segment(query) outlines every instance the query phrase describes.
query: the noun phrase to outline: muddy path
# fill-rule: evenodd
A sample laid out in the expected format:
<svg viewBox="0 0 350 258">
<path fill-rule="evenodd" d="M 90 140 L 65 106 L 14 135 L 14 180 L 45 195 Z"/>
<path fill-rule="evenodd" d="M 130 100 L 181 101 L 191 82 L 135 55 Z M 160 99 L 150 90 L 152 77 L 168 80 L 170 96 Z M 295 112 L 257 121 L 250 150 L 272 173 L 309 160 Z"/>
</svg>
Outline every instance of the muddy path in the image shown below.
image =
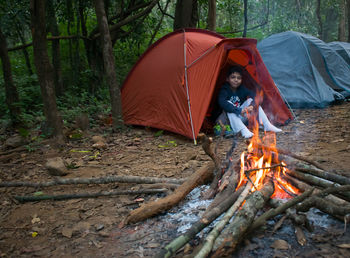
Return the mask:
<svg viewBox="0 0 350 258">
<path fill-rule="evenodd" d="M 30 187 L 0 188 L 0 257 L 152 257 L 163 247 L 181 232 L 181 227 L 187 225 L 205 210 L 205 202 L 191 208 L 185 208 L 188 200 L 168 212 L 146 221 L 119 229 L 118 225 L 130 211 L 147 202 L 163 196 L 163 194 L 145 195 L 129 195 L 58 201 L 45 201 L 20 204 L 12 198 L 17 195 L 48 194 L 58 194 L 135 189 L 141 189 L 143 185 L 114 183 L 100 185 L 66 185 L 35 189 Z M 47 141 L 32 148 L 28 151 L 20 152 L 9 160 L 0 164 L 0 181 L 22 181 L 41 182 L 54 180 L 54 176 L 49 175 L 44 165 L 48 158 L 61 157 L 70 165 L 69 174 L 63 178 L 99 177 L 113 175 L 126 175 L 183 178 L 187 177 L 210 160 L 199 145 L 195 146 L 192 141 L 171 133 L 159 134 L 157 130 L 138 128 L 129 129 L 120 134 L 112 134 L 101 128 L 86 133 L 81 139 L 73 139 L 63 147 L 57 148 Z M 330 171 L 350 177 L 350 103 L 346 102 L 340 105 L 319 109 L 295 110 L 298 119 L 283 127 L 283 132 L 277 135 L 277 146 L 297 154 L 319 162 Z M 316 210 L 311 217 L 316 229 L 312 232 L 305 232 L 308 241 L 305 246 L 300 246 L 296 241 L 293 227 L 288 223 L 274 234 L 270 233 L 275 221 L 271 221 L 265 230 L 257 232 L 255 236 L 242 243 L 234 257 L 297 257 L 319 256 L 324 257 L 350 257 L 350 233 L 349 229 L 343 234 L 344 224 Z M 91 139 L 94 134 L 106 138 L 107 149 L 95 149 Z M 223 157 L 233 140 L 224 138 L 219 145 L 219 155 Z M 239 143 L 234 154 L 237 158 L 246 147 L 243 139 L 238 138 Z M 194 247 L 201 242 L 199 237 L 191 242 Z M 200 190 L 193 194 L 200 201 Z M 185 221 L 188 216 L 190 221 Z"/>
</svg>

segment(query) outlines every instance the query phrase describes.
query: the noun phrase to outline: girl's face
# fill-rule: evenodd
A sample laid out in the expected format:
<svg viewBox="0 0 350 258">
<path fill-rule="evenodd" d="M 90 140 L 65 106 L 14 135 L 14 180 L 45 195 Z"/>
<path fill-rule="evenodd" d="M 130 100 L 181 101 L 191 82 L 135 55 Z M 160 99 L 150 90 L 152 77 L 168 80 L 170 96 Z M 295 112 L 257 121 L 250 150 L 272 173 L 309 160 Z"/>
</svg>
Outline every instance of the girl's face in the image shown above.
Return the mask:
<svg viewBox="0 0 350 258">
<path fill-rule="evenodd" d="M 236 72 L 235 72 L 231 74 L 227 77 L 226 81 L 230 84 L 230 86 L 234 89 L 236 89 L 241 85 L 242 81 L 242 77 L 240 73 Z"/>
</svg>

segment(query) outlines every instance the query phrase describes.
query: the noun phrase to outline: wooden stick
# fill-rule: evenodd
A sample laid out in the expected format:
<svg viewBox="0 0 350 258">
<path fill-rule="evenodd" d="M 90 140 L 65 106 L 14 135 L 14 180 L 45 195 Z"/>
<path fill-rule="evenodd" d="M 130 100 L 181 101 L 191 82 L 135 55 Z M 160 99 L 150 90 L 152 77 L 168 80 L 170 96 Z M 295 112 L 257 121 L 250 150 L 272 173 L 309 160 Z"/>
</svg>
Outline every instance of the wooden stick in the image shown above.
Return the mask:
<svg viewBox="0 0 350 258">
<path fill-rule="evenodd" d="M 146 219 L 156 215 L 173 207 L 178 203 L 185 198 L 188 193 L 193 189 L 198 186 L 207 183 L 213 176 L 214 164 L 215 163 L 211 162 L 198 170 L 193 174 L 180 186 L 173 193 L 169 195 L 164 198 L 145 204 L 139 208 L 135 210 L 131 211 L 122 224 L 130 224 L 145 220 Z"/>
<path fill-rule="evenodd" d="M 106 176 L 108 177 L 92 178 L 68 178 L 64 179 L 60 178 L 57 178 L 53 181 L 35 183 L 37 182 L 23 182 L 19 181 L 15 182 L 0 182 L 0 187 L 34 187 L 36 188 L 54 186 L 58 185 L 81 184 L 105 184 L 118 182 L 121 183 L 143 183 L 147 184 L 158 183 L 168 183 L 179 184 L 183 183 L 186 179 L 159 178 L 153 177 L 124 176 Z"/>
<path fill-rule="evenodd" d="M 301 202 L 311 195 L 314 189 L 313 187 L 312 189 L 311 189 L 296 197 L 290 200 L 284 204 L 279 206 L 279 207 L 271 209 L 266 212 L 254 221 L 254 222 L 249 229 L 249 232 L 251 232 L 265 224 L 267 220 L 278 215 L 282 213 L 288 209 Z"/>
<path fill-rule="evenodd" d="M 311 184 L 317 186 L 324 188 L 326 188 L 339 187 L 340 185 L 324 179 L 308 174 L 296 171 L 288 170 L 288 174 L 301 180 Z M 343 192 L 337 191 L 336 190 L 336 195 L 345 200 L 350 201 L 350 192 L 346 191 L 341 191 Z"/>
<path fill-rule="evenodd" d="M 324 167 L 317 162 L 306 158 L 295 154 L 286 150 L 280 149 L 282 148 L 272 147 L 266 146 L 262 144 L 257 144 L 258 148 L 263 148 L 270 151 L 275 152 L 277 149 L 277 151 L 279 154 L 283 154 L 294 158 L 308 163 L 322 170 L 326 170 Z"/>
<path fill-rule="evenodd" d="M 335 182 L 342 185 L 350 184 L 350 178 L 339 175 L 325 171 L 317 169 L 310 168 L 296 167 L 295 170 L 301 172 L 311 174 L 318 177 L 331 181 Z"/>
<path fill-rule="evenodd" d="M 260 191 L 256 191 L 251 194 L 246 200 L 246 201 L 242 207 L 238 212 L 234 219 L 228 226 L 221 234 L 225 232 L 229 232 L 229 237 L 225 238 L 222 243 L 218 242 L 219 238 L 217 239 L 215 244 L 220 244 L 216 251 L 212 257 L 226 257 L 232 254 L 239 243 L 243 238 L 249 227 L 253 221 L 256 214 L 260 209 L 264 207 L 265 203 L 266 203 L 273 193 L 274 189 L 274 185 L 272 181 L 268 180 Z"/>
<path fill-rule="evenodd" d="M 204 243 L 201 249 L 195 257 L 196 258 L 200 258 L 207 257 L 208 255 L 211 251 L 213 247 L 214 243 L 215 240 L 232 217 L 237 210 L 241 205 L 247 196 L 250 192 L 252 185 L 249 181 L 237 200 L 226 213 L 223 218 L 219 221 L 208 235 L 206 238 Z"/>
<path fill-rule="evenodd" d="M 171 242 L 163 249 L 161 251 L 156 257 L 170 257 L 175 254 L 177 250 L 178 250 L 182 247 L 189 241 L 196 236 L 197 233 L 207 226 L 224 212 L 234 203 L 241 194 L 244 188 L 242 187 L 232 194 L 227 198 L 218 205 L 214 207 L 209 206 L 204 214 L 201 219 L 191 226 L 191 228 L 182 235 L 178 237 Z"/>
<path fill-rule="evenodd" d="M 310 208 L 314 207 L 328 214 L 336 217 L 339 216 L 344 216 L 350 213 L 350 206 L 339 206 L 334 204 L 329 201 L 319 197 L 315 196 L 313 196 L 301 203 L 297 206 L 297 210 L 303 212 L 307 212 Z"/>
<path fill-rule="evenodd" d="M 86 198 L 93 198 L 103 196 L 125 195 L 140 194 L 149 194 L 162 193 L 167 192 L 167 189 L 147 189 L 143 190 L 123 190 L 107 192 L 89 193 L 70 194 L 58 195 L 52 195 L 30 196 L 15 196 L 14 198 L 19 201 L 23 203 L 26 202 L 32 202 L 46 200 L 65 200 L 69 199 Z"/>
</svg>

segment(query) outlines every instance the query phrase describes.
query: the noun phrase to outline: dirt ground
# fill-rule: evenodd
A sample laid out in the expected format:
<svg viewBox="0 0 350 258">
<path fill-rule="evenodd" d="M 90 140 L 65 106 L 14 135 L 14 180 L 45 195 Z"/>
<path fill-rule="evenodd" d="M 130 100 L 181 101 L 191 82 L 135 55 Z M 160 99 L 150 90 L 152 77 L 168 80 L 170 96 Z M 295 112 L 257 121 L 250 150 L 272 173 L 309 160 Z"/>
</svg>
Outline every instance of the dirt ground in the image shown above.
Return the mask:
<svg viewBox="0 0 350 258">
<path fill-rule="evenodd" d="M 17 195 L 50 194 L 65 194 L 134 189 L 142 189 L 144 185 L 113 183 L 96 185 L 66 185 L 41 188 L 22 187 L 12 188 L 0 188 L 0 257 L 154 257 L 160 249 L 177 236 L 177 229 L 181 220 L 168 220 L 165 213 L 149 220 L 119 229 L 118 225 L 129 212 L 145 202 L 164 196 L 160 194 L 146 195 L 129 195 L 56 201 L 47 201 L 20 203 L 13 198 Z M 210 160 L 199 145 L 194 145 L 192 140 L 167 132 L 157 136 L 157 130 L 137 127 L 128 129 L 121 134 L 112 134 L 105 128 L 92 130 L 81 139 L 72 140 L 63 147 L 57 148 L 47 141 L 31 148 L 31 152 L 25 151 L 19 152 L 6 162 L 0 161 L 0 181 L 19 181 L 42 182 L 54 180 L 54 176 L 49 175 L 44 165 L 49 158 L 61 157 L 70 165 L 69 174 L 62 178 L 98 177 L 116 175 L 148 176 L 174 178 L 186 178 Z M 284 132 L 277 134 L 277 146 L 283 149 L 319 162 L 330 171 L 350 177 L 350 101 L 342 104 L 322 109 L 293 110 L 298 118 L 282 128 Z M 337 221 L 317 211 L 313 211 L 321 220 L 316 221 L 316 230 L 312 232 L 305 232 L 308 244 L 301 246 L 296 242 L 293 228 L 287 224 L 273 236 L 265 230 L 243 243 L 233 257 L 350 257 L 350 229 L 343 233 L 344 223 Z M 92 139 L 93 134 L 103 136 L 107 143 L 107 148 L 102 150 L 94 149 Z M 233 139 L 223 139 L 219 145 L 218 154 L 223 158 Z M 244 140 L 238 136 L 238 144 L 233 155 L 238 159 L 239 155 L 245 148 Z M 276 240 L 282 240 L 288 243 L 287 247 L 275 247 Z M 192 246 L 199 243 L 199 238 L 191 242 Z M 170 212 L 176 214 L 180 207 L 176 207 Z"/>
</svg>

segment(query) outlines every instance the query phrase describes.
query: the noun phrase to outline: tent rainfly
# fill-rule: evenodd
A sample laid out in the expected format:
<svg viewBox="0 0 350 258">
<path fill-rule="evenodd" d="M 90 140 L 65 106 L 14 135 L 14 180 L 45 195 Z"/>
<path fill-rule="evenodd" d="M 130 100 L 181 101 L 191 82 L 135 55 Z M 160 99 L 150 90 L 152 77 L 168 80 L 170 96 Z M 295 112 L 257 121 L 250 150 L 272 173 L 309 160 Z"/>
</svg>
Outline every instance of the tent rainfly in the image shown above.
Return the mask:
<svg viewBox="0 0 350 258">
<path fill-rule="evenodd" d="M 300 108 L 311 107 L 315 107 L 322 108 L 338 100 L 343 100 L 346 92 L 350 93 L 350 66 L 346 60 L 346 56 L 342 57 L 339 52 L 345 54 L 346 50 L 342 48 L 336 43 L 328 44 L 319 39 L 309 35 L 292 31 L 288 31 L 272 35 L 259 42 L 257 46 L 265 64 L 269 71 L 280 92 L 291 106 Z M 337 50 L 334 46 L 337 45 Z"/>
<path fill-rule="evenodd" d="M 199 29 L 185 29 L 172 32 L 157 41 L 142 55 L 126 77 L 121 89 L 123 119 L 126 124 L 147 126 L 174 132 L 195 140 L 205 119 L 211 112 L 215 104 L 218 91 L 225 79 L 225 73 L 230 65 L 238 64 L 246 68 L 248 87 L 261 87 L 264 97 L 262 106 L 273 123 L 283 125 L 292 119 L 292 115 L 281 97 L 256 48 L 257 41 L 255 39 L 241 38 L 228 39 L 216 33 Z"/>
</svg>

